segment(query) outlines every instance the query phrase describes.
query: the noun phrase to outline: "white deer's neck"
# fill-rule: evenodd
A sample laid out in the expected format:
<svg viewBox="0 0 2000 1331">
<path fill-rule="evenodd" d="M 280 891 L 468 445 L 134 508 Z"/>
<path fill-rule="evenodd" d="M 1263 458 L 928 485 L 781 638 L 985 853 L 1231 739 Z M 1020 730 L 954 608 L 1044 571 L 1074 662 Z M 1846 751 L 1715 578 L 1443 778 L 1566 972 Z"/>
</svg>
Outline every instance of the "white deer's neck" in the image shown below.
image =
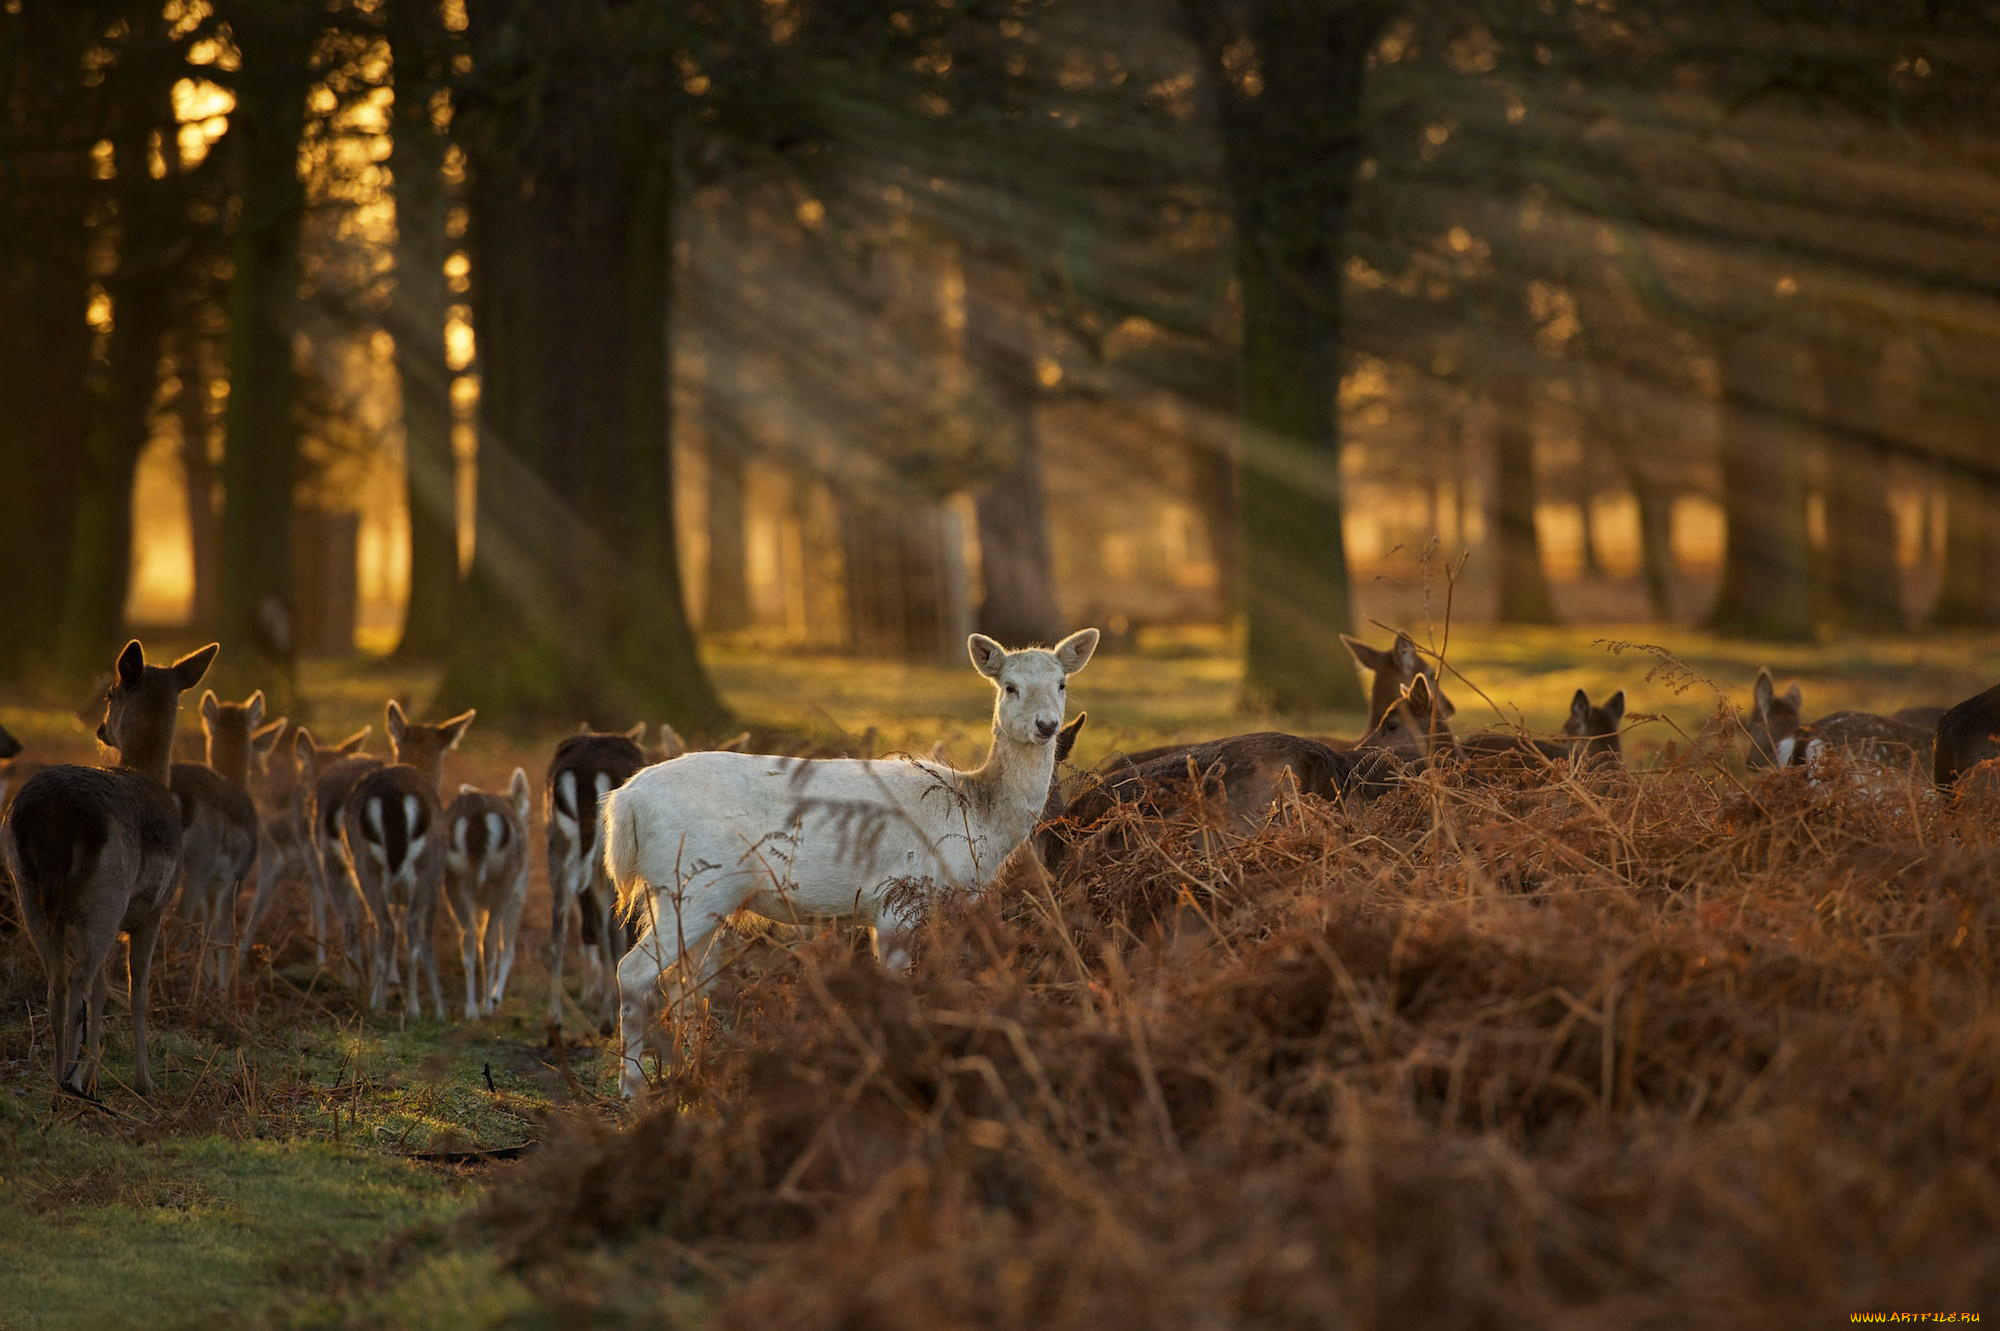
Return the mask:
<svg viewBox="0 0 2000 1331">
<path fill-rule="evenodd" d="M 1039 743 L 1014 741 L 996 729 L 985 761 L 979 768 L 965 772 L 960 786 L 973 812 L 987 824 L 985 834 L 1004 844 L 997 848 L 1003 854 L 1032 832 L 1045 804 L 1054 766 L 1054 742 Z"/>
</svg>

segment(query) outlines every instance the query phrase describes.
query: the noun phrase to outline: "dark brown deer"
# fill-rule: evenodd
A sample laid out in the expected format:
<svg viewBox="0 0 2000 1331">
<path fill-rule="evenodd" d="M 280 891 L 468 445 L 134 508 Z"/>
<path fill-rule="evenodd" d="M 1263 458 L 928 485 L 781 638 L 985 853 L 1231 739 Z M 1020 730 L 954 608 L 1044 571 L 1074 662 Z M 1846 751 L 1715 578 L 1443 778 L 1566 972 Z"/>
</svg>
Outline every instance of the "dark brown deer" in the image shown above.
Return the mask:
<svg viewBox="0 0 2000 1331">
<path fill-rule="evenodd" d="M 309 732 L 301 731 L 295 743 L 296 756 L 303 769 L 317 773 L 304 785 L 303 820 L 309 869 L 314 875 L 313 889 L 319 908 L 314 915 L 315 935 L 320 941 L 338 937 L 342 957 L 355 976 L 365 982 L 367 915 L 342 836 L 345 804 L 359 780 L 384 766 L 383 759 L 360 753 L 343 754 L 323 762 L 330 751 L 313 747 Z M 319 964 L 325 963 L 325 947 L 317 949 Z"/>
<path fill-rule="evenodd" d="M 180 695 L 198 684 L 220 647 L 213 643 L 163 668 L 146 664 L 140 642 L 133 639 L 118 656 L 98 737 L 119 752 L 119 767 L 110 770 L 66 765 L 47 768 L 27 781 L 10 806 L 0 837 L 0 851 L 18 891 L 22 914 L 47 976 L 58 1086 L 72 1094 L 94 1097 L 101 1058 L 107 966 L 119 934 L 129 935 L 128 980 L 134 1039 L 134 1089 L 143 1096 L 152 1091 L 146 1028 L 151 961 L 179 868 L 182 822 L 167 780 Z"/>
<path fill-rule="evenodd" d="M 407 966 L 402 981 L 403 1010 L 421 1019 L 426 987 L 437 1015 L 444 1016 L 442 988 L 435 955 L 435 924 L 443 883 L 445 848 L 440 791 L 445 754 L 459 743 L 476 714 L 471 710 L 438 724 L 411 723 L 393 699 L 386 707 L 387 729 L 396 761 L 361 775 L 342 803 L 340 817 L 345 857 L 367 912 L 368 993 L 371 1010 L 381 1010 L 397 965 Z"/>
<path fill-rule="evenodd" d="M 1933 760 L 1933 779 L 1939 787 L 1950 788 L 1975 767 L 2000 757 L 2000 685 L 1996 685 L 1948 709 L 1936 724 Z"/>
<path fill-rule="evenodd" d="M 1563 733 L 1571 742 L 1571 748 L 1579 756 L 1587 760 L 1623 762 L 1621 727 L 1626 708 L 1626 697 L 1621 688 L 1599 705 L 1593 706 L 1585 689 L 1578 688 L 1573 696 L 1570 711 L 1563 727 Z"/>
<path fill-rule="evenodd" d="M 469 1021 L 498 1010 L 511 971 L 520 917 L 528 889 L 528 834 L 532 793 L 525 770 L 515 767 L 505 796 L 465 784 L 445 812 L 445 899 L 459 932 L 466 988 L 465 1019 Z"/>
<path fill-rule="evenodd" d="M 1921 764 L 1929 758 L 1933 737 L 1927 728 L 1889 716 L 1857 711 L 1834 712 L 1807 724 L 1802 717 L 1802 693 L 1795 683 L 1781 696 L 1776 694 L 1769 671 L 1761 668 L 1753 688 L 1753 709 L 1745 725 L 1752 746 L 1746 762 L 1748 767 L 1808 767 L 1833 750 L 1851 761 L 1868 767 L 1895 768 Z"/>
<path fill-rule="evenodd" d="M 1427 678 L 1443 719 L 1449 719 L 1456 709 L 1438 685 L 1434 666 L 1422 658 L 1412 637 L 1400 631 L 1389 649 L 1378 649 L 1344 633 L 1340 637 L 1359 666 L 1372 672 L 1369 726 L 1375 727 L 1403 697 L 1409 686 L 1420 676 Z"/>
<path fill-rule="evenodd" d="M 373 727 L 367 725 L 337 744 L 321 748 L 306 727 L 288 725 L 276 748 L 268 755 L 257 795 L 263 810 L 258 886 L 243 937 L 243 949 L 249 948 L 282 883 L 301 880 L 306 886 L 309 918 L 316 965 L 325 966 L 329 940 L 343 929 L 347 914 L 343 903 L 331 900 L 331 887 L 337 887 L 345 898 L 353 897 L 344 879 L 330 880 L 326 874 L 319 840 L 315 837 L 318 781 L 335 763 L 350 757 L 380 763 L 359 753 Z"/>
<path fill-rule="evenodd" d="M 0 811 L 4 811 L 23 784 L 35 774 L 45 769 L 49 764 L 19 759 L 18 755 L 24 750 L 20 741 L 0 726 Z"/>
<path fill-rule="evenodd" d="M 262 725 L 266 703 L 260 689 L 242 703 L 222 703 L 212 690 L 203 693 L 200 708 L 206 743 L 205 763 L 173 763 L 169 781 L 179 808 L 182 828 L 180 915 L 196 929 L 202 939 L 198 975 L 211 978 L 223 993 L 231 990 L 237 953 L 236 916 L 240 890 L 256 861 L 259 843 L 257 810 L 249 792 L 254 732 Z"/>
<path fill-rule="evenodd" d="M 615 897 L 601 855 L 600 808 L 603 797 L 650 763 L 642 744 L 646 726 L 642 723 L 625 732 L 598 732 L 585 727 L 559 743 L 546 775 L 544 801 L 547 867 L 551 896 L 549 1027 L 559 1032 L 563 1024 L 563 972 L 572 913 L 580 915 L 580 940 L 584 964 L 583 1008 L 607 1031 L 617 1016 L 616 964 L 632 940 L 633 930 L 614 918 Z M 672 760 L 686 750 L 671 725 L 661 724 L 661 760 Z"/>
</svg>

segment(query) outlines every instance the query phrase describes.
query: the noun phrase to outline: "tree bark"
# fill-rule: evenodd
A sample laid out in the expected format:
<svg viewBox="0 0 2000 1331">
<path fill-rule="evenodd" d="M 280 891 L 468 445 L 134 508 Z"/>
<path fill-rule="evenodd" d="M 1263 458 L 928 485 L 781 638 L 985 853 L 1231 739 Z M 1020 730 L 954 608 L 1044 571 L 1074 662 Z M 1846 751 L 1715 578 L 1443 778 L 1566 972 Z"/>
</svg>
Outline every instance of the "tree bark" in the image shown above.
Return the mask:
<svg viewBox="0 0 2000 1331">
<path fill-rule="evenodd" d="M 1497 566 L 1497 616 L 1502 623 L 1546 624 L 1555 622 L 1554 608 L 1540 552 L 1537 513 L 1533 385 L 1524 373 L 1500 373 L 1488 394 L 1495 410 L 1494 534 Z"/>
<path fill-rule="evenodd" d="M 1246 636 L 1245 685 L 1250 697 L 1278 708 L 1360 710 L 1366 705 L 1354 672 L 1339 668 L 1339 634 L 1352 626 L 1352 594 L 1342 531 L 1338 386 L 1343 370 L 1342 284 L 1347 253 L 1345 232 L 1362 144 L 1357 125 L 1366 61 L 1385 12 L 1372 5 L 1318 0 L 1267 0 L 1244 7 L 1241 26 L 1215 0 L 1182 0 L 1181 10 L 1215 89 L 1234 226 L 1234 255 L 1242 302 L 1241 411 L 1243 438 L 1238 494 Z M 1240 59 L 1247 48 L 1254 70 Z"/>
<path fill-rule="evenodd" d="M 751 623 L 747 569 L 746 483 L 749 430 L 738 360 L 744 349 L 711 335 L 706 345 L 706 372 L 703 395 L 707 465 L 706 523 L 709 551 L 704 579 L 703 628 L 710 633 L 741 630 Z"/>
<path fill-rule="evenodd" d="M 1062 636 L 1062 617 L 1055 586 L 1040 462 L 1041 447 L 1036 411 L 1038 393 L 1032 320 L 1025 312 L 1026 293 L 995 287 L 1001 278 L 975 264 L 968 267 L 966 287 L 966 348 L 985 400 L 988 421 L 1009 461 L 1005 468 L 974 495 L 981 563 L 981 600 L 975 620 L 980 630 L 1007 644 L 1053 643 Z"/>
<path fill-rule="evenodd" d="M 443 173 L 446 139 L 432 119 L 431 101 L 443 84 L 446 36 L 435 0 L 391 0 L 385 11 L 395 79 L 390 166 L 396 215 L 395 294 L 386 323 L 394 344 L 404 431 L 410 558 L 409 594 L 397 656 L 407 660 L 441 660 L 451 642 L 460 576 L 456 514 L 456 463 L 452 447 L 452 379 L 444 340 L 450 300 L 443 270 L 448 251 Z"/>
<path fill-rule="evenodd" d="M 964 568 L 956 547 L 961 533 L 945 507 L 912 495 L 860 496 L 841 496 L 841 535 L 850 644 L 855 652 L 886 659 L 946 665 L 962 658 L 970 622 L 964 589 Z"/>
<path fill-rule="evenodd" d="M 1989 452 L 1985 458 L 1945 463 L 1942 469 L 1945 494 L 1944 568 L 1941 588 L 1930 619 L 1939 627 L 1992 627 L 2000 624 L 2000 493 Z"/>
<path fill-rule="evenodd" d="M 217 502 L 217 470 L 210 455 L 212 424 L 208 378 L 196 337 L 185 330 L 177 346 L 177 375 L 181 386 L 174 405 L 181 432 L 181 458 L 184 474 L 192 572 L 191 626 L 201 635 L 212 636 L 217 621 L 219 589 L 219 508 Z"/>
<path fill-rule="evenodd" d="M 0 10 L 0 64 L 8 69 L 8 95 L 0 98 L 0 126 L 10 144 L 34 144 L 34 151 L 0 151 L 0 287 L 0 378 L 0 520 L 0 622 L 0 678 L 20 680 L 47 665 L 58 639 L 81 463 L 91 418 L 89 379 L 92 338 L 87 317 L 93 186 L 89 153 L 93 107 L 77 79 L 83 51 L 98 35 L 89 12 L 62 5 L 38 4 Z"/>
<path fill-rule="evenodd" d="M 1826 559 L 1834 614 L 1838 622 L 1865 632 L 1894 632 L 1905 627 L 1894 520 L 1889 507 L 1891 467 L 1879 397 L 1879 372 L 1883 343 L 1881 332 L 1838 317 L 1819 350 L 1818 365 L 1823 390 L 1827 473 L 1826 501 Z"/>
<path fill-rule="evenodd" d="M 290 705 L 296 658 L 292 541 L 293 493 L 300 447 L 294 343 L 300 327 L 300 234 L 305 198 L 297 161 L 311 79 L 311 56 L 321 16 L 311 7 L 270 7 L 248 2 L 226 6 L 233 36 L 243 55 L 227 145 L 238 210 L 231 251 L 227 353 L 230 390 L 225 417 L 224 504 L 221 534 L 220 635 L 230 648 L 221 664 L 232 686 L 250 682 L 267 690 L 275 707 Z"/>
<path fill-rule="evenodd" d="M 1728 635 L 1783 640 L 1807 640 L 1813 636 L 1805 469 L 1797 379 L 1786 359 L 1786 345 L 1769 330 L 1753 329 L 1724 334 L 1717 344 L 1721 384 L 1721 468 L 1726 544 L 1720 590 L 1708 621 L 1715 630 Z"/>
</svg>

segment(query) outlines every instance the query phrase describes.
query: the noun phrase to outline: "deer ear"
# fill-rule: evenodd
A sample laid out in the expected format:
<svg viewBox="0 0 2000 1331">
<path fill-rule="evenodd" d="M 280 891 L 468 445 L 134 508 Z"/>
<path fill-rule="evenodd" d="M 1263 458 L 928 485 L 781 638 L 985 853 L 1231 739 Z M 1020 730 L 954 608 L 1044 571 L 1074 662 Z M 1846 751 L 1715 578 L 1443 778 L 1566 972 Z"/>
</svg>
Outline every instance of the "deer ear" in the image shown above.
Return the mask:
<svg viewBox="0 0 2000 1331">
<path fill-rule="evenodd" d="M 660 750 L 668 761 L 688 753 L 686 743 L 670 723 L 662 722 L 660 726 Z M 639 727 L 643 734 L 643 726 Z"/>
<path fill-rule="evenodd" d="M 1055 743 L 1055 761 L 1060 763 L 1068 760 L 1079 734 L 1087 719 L 1087 712 L 1080 712 L 1077 716 L 1062 726 L 1057 735 Z"/>
<path fill-rule="evenodd" d="M 512 773 L 509 785 L 509 793 L 517 813 L 524 826 L 528 823 L 532 804 L 532 793 L 528 776 L 522 767 L 517 766 Z"/>
<path fill-rule="evenodd" d="M 1614 729 L 1621 723 L 1627 705 L 1624 691 L 1620 689 L 1605 701 L 1601 710 L 1605 713 Z"/>
<path fill-rule="evenodd" d="M 337 751 L 345 755 L 352 755 L 360 751 L 372 731 L 372 725 L 366 725 L 337 745 Z"/>
<path fill-rule="evenodd" d="M 642 721 L 629 729 L 624 733 L 627 738 L 638 744 L 643 744 L 648 724 Z"/>
<path fill-rule="evenodd" d="M 1774 700 L 1774 685 L 1768 668 L 1760 668 L 1753 687 L 1753 704 L 1755 712 L 1761 715 L 1768 715 Z"/>
<path fill-rule="evenodd" d="M 294 733 L 293 744 L 295 757 L 300 764 L 309 766 L 317 750 L 313 735 L 308 728 L 302 726 Z"/>
<path fill-rule="evenodd" d="M 1358 665 L 1372 671 L 1378 671 L 1383 668 L 1385 661 L 1385 653 L 1348 634 L 1342 633 L 1340 638 Z"/>
<path fill-rule="evenodd" d="M 143 676 L 144 663 L 143 648 L 136 638 L 129 642 L 116 659 L 115 669 L 119 682 L 126 687 L 135 687 Z"/>
<path fill-rule="evenodd" d="M 1579 687 L 1574 693 L 1571 704 L 1570 713 L 1571 719 L 1579 724 L 1587 722 L 1590 706 L 1587 692 Z"/>
<path fill-rule="evenodd" d="M 251 738 L 253 747 L 260 759 L 267 759 L 279 746 L 288 719 L 280 717 L 253 731 Z"/>
<path fill-rule="evenodd" d="M 476 709 L 469 710 L 440 724 L 436 728 L 447 749 L 455 748 L 476 716 Z"/>
<path fill-rule="evenodd" d="M 1053 650 L 1056 657 L 1066 674 L 1073 674 L 1081 670 L 1091 658 L 1100 638 L 1099 630 L 1093 627 L 1079 630 L 1063 639 Z"/>
<path fill-rule="evenodd" d="M 245 706 L 249 714 L 249 723 L 250 727 L 253 731 L 262 725 L 266 707 L 265 698 L 261 689 L 255 691 L 246 701 Z"/>
<path fill-rule="evenodd" d="M 21 743 L 3 727 L 0 727 L 0 759 L 12 758 L 21 752 Z"/>
<path fill-rule="evenodd" d="M 399 745 L 407 732 L 408 720 L 400 704 L 394 699 L 390 699 L 385 706 L 385 730 L 393 744 Z"/>
<path fill-rule="evenodd" d="M 1427 675 L 1419 673 L 1411 681 L 1403 694 L 1412 707 L 1416 709 L 1429 710 L 1433 705 L 1434 694 L 1430 679 Z"/>
<path fill-rule="evenodd" d="M 460 783 L 459 792 L 461 796 L 468 795 L 472 795 L 480 793 L 480 788 L 476 785 L 472 783 Z"/>
<path fill-rule="evenodd" d="M 1787 690 L 1784 696 L 1786 702 L 1795 710 L 1802 708 L 1802 693 L 1799 685 L 1794 682 Z"/>
<path fill-rule="evenodd" d="M 205 722 L 212 727 L 219 717 L 220 709 L 220 704 L 214 690 L 205 690 L 199 705 L 200 714 Z"/>
<path fill-rule="evenodd" d="M 1419 660 L 1416 645 L 1407 633 L 1399 632 L 1393 645 L 1392 652 L 1395 663 L 1405 673 L 1415 674 L 1418 670 Z"/>
<path fill-rule="evenodd" d="M 219 650 L 219 643 L 212 643 L 175 661 L 171 668 L 175 676 L 177 686 L 183 693 L 198 684 L 208 670 Z"/>
<path fill-rule="evenodd" d="M 1006 649 L 997 641 L 983 634 L 973 633 L 967 639 L 969 657 L 976 670 L 985 677 L 997 679 L 1006 655 Z"/>
</svg>

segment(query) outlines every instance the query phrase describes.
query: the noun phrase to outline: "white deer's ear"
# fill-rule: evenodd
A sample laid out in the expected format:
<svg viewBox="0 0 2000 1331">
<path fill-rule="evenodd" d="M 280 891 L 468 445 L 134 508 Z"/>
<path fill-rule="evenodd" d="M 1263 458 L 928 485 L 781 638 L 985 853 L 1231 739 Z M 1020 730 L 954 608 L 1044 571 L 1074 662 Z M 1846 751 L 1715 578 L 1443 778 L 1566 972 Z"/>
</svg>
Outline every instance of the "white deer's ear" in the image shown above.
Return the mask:
<svg viewBox="0 0 2000 1331">
<path fill-rule="evenodd" d="M 1378 671 L 1383 668 L 1385 661 L 1385 653 L 1350 635 L 1343 633 L 1340 638 L 1358 665 L 1372 671 Z"/>
<path fill-rule="evenodd" d="M 1767 716 L 1774 700 L 1774 685 L 1768 668 L 1760 668 L 1753 687 L 1753 703 L 1756 713 Z"/>
<path fill-rule="evenodd" d="M 1601 710 L 1605 713 L 1614 729 L 1621 723 L 1626 707 L 1625 692 L 1621 689 L 1605 701 Z"/>
<path fill-rule="evenodd" d="M 1084 628 L 1063 639 L 1053 650 L 1056 657 L 1066 674 L 1073 674 L 1082 669 L 1090 659 L 1099 641 L 1099 631 L 1095 628 Z"/>
<path fill-rule="evenodd" d="M 997 679 L 1007 654 L 1006 649 L 997 641 L 982 634 L 975 633 L 970 635 L 967 641 L 969 657 L 976 670 L 984 676 Z"/>
</svg>

